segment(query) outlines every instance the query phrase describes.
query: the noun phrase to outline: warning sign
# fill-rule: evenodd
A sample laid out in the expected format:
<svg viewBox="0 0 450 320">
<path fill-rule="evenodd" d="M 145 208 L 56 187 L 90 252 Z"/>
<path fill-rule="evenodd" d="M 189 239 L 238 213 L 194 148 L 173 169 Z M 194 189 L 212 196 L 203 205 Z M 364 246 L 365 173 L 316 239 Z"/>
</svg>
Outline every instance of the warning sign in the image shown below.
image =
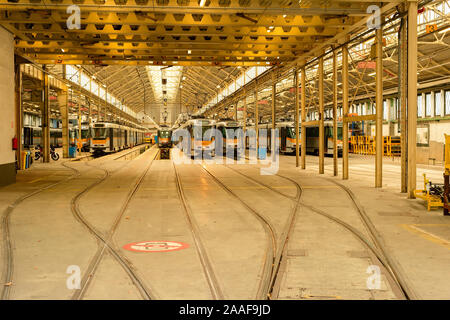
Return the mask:
<svg viewBox="0 0 450 320">
<path fill-rule="evenodd" d="M 130 251 L 139 252 L 162 252 L 175 251 L 188 248 L 189 246 L 188 244 L 180 242 L 166 241 L 143 241 L 141 242 L 135 242 L 124 245 L 123 248 Z"/>
</svg>

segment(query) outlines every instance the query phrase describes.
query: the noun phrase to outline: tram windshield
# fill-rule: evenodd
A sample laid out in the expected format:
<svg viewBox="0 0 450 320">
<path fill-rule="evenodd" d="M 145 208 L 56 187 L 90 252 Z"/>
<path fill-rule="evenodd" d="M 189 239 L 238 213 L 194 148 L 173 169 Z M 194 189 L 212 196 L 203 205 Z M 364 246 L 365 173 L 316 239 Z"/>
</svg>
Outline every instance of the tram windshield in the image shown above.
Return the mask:
<svg viewBox="0 0 450 320">
<path fill-rule="evenodd" d="M 205 141 L 207 140 L 211 140 L 212 137 L 214 133 L 214 130 L 211 130 L 213 127 L 214 126 L 203 126 L 195 125 L 194 124 L 193 129 L 194 136 L 196 140 L 200 140 L 200 138 Z M 205 133 L 207 133 L 208 131 L 208 134 Z"/>
<path fill-rule="evenodd" d="M 287 133 L 289 138 L 295 139 L 296 137 L 295 127 L 289 127 L 288 129 L 288 133 Z M 299 128 L 299 133 L 301 133 L 301 128 Z"/>
<path fill-rule="evenodd" d="M 170 131 L 168 130 L 162 130 L 158 132 L 158 136 L 161 138 L 171 138 L 170 133 Z"/>
<path fill-rule="evenodd" d="M 237 127 L 222 127 L 222 133 L 223 137 L 228 138 L 232 138 L 237 136 L 237 130 L 238 130 L 241 128 L 236 126 Z"/>
<path fill-rule="evenodd" d="M 82 129 L 81 134 L 82 139 L 90 138 L 89 137 L 89 130 L 86 129 Z"/>
<path fill-rule="evenodd" d="M 95 139 L 105 139 L 107 134 L 107 128 L 92 128 L 92 137 Z"/>
</svg>

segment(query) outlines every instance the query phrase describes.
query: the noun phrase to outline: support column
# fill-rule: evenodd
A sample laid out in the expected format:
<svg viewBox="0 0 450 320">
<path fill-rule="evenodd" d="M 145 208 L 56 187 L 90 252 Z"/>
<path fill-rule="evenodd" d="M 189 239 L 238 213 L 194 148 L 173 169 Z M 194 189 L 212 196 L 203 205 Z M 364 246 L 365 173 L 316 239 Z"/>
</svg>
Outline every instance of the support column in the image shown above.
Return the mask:
<svg viewBox="0 0 450 320">
<path fill-rule="evenodd" d="M 348 44 L 344 44 L 342 51 L 342 94 L 343 108 L 342 112 L 343 122 L 343 161 L 342 176 L 343 180 L 347 180 L 349 176 L 348 169 L 348 143 L 349 139 L 348 134 L 348 122 L 345 121 L 346 117 L 348 117 Z"/>
<path fill-rule="evenodd" d="M 49 80 L 48 75 L 45 71 L 43 74 L 43 94 L 42 117 L 42 125 L 43 157 L 43 162 L 50 162 L 50 115 L 49 92 Z M 45 64 L 43 67 L 44 71 L 46 70 Z"/>
<path fill-rule="evenodd" d="M 243 104 L 244 102 L 243 109 L 243 128 L 244 134 L 246 131 L 247 113 L 247 94 L 245 84 L 246 86 L 246 70 L 244 70 L 243 77 L 244 95 Z M 244 143 L 244 150 L 245 148 L 245 141 Z"/>
<path fill-rule="evenodd" d="M 306 168 L 306 129 L 303 125 L 303 124 L 306 120 L 306 69 L 304 65 L 301 69 L 301 124 L 302 122 L 301 131 L 301 168 L 304 169 Z M 297 139 L 297 146 L 298 144 L 298 137 Z"/>
<path fill-rule="evenodd" d="M 17 138 L 17 142 L 16 159 L 19 170 L 24 169 L 23 162 L 21 156 L 23 149 L 23 121 L 22 98 L 22 78 L 21 65 L 17 62 L 14 67 L 15 71 L 15 115 L 16 119 L 15 124 L 15 137 Z"/>
<path fill-rule="evenodd" d="M 333 52 L 333 142 L 334 140 L 333 147 L 333 175 L 336 176 L 338 175 L 338 154 L 337 143 L 338 139 L 337 114 L 338 87 L 337 84 L 337 52 L 335 49 Z"/>
<path fill-rule="evenodd" d="M 324 174 L 324 71 L 323 67 L 324 67 L 323 57 L 320 57 L 319 60 L 318 73 L 319 71 L 319 127 L 319 174 Z"/>
<path fill-rule="evenodd" d="M 300 121 L 299 100 L 299 96 L 298 87 L 299 89 L 298 82 L 298 73 L 297 68 L 294 68 L 293 73 L 294 71 L 294 89 L 295 109 L 295 124 L 296 144 L 296 167 L 299 167 L 300 160 L 299 157 L 300 150 L 299 149 L 299 129 Z"/>
<path fill-rule="evenodd" d="M 407 89 L 408 93 L 408 167 L 408 198 L 415 198 L 414 193 L 416 186 L 416 137 L 417 115 L 417 1 L 410 1 L 408 9 L 408 69 L 408 85 Z"/>
<path fill-rule="evenodd" d="M 62 126 L 62 136 L 63 154 L 63 158 L 68 158 L 69 156 L 69 126 L 68 105 L 68 101 L 67 88 L 66 90 L 62 90 L 58 92 L 58 94 L 57 98 L 61 116 Z"/>
<path fill-rule="evenodd" d="M 383 51 L 382 42 L 383 34 L 382 25 L 376 31 L 376 50 L 377 54 L 376 59 L 376 123 L 376 152 L 375 175 L 375 187 L 380 188 L 382 187 L 382 162 L 384 153 L 383 142 L 383 132 L 382 128 L 383 124 L 383 68 Z"/>
<path fill-rule="evenodd" d="M 407 168 L 408 167 L 407 162 L 408 155 L 407 154 L 407 114 L 407 65 L 407 17 L 405 16 L 401 18 L 401 23 L 398 39 L 399 43 L 399 100 L 400 116 L 399 123 L 400 127 L 401 149 L 401 193 L 407 193 Z M 402 11 L 406 10 L 405 4 L 401 4 Z"/>
<path fill-rule="evenodd" d="M 244 134 L 246 131 L 247 113 L 247 95 L 246 90 L 244 87 L 244 91 L 243 108 L 243 128 Z"/>
<path fill-rule="evenodd" d="M 276 102 L 276 77 L 274 73 L 273 72 L 272 79 L 272 129 L 275 130 L 276 126 L 275 114 Z"/>
<path fill-rule="evenodd" d="M 235 121 L 238 121 L 238 108 L 239 100 L 236 100 L 235 107 Z M 235 90 L 237 90 L 236 82 L 237 84 L 236 78 L 234 82 L 235 86 Z"/>
<path fill-rule="evenodd" d="M 81 152 L 82 148 L 81 135 L 81 95 L 81 74 L 80 72 L 79 83 L 79 93 L 77 101 L 78 107 L 78 120 L 77 118 L 78 126 L 77 134 L 78 136 L 77 141 L 76 146 L 77 144 L 77 151 L 80 152 Z"/>
<path fill-rule="evenodd" d="M 100 118 L 101 107 L 101 103 L 99 103 L 99 105 L 97 117 L 97 121 L 104 121 L 104 120 L 106 117 L 106 107 L 108 103 L 108 92 L 106 87 L 105 89 L 105 106 L 103 116 L 104 117 Z"/>
<path fill-rule="evenodd" d="M 258 159 L 259 140 L 259 132 L 258 127 L 259 117 L 258 98 L 257 89 L 257 82 L 255 82 L 254 98 L 254 102 L 255 106 L 254 107 L 255 125 L 256 143 L 256 147 L 257 157 Z"/>
</svg>

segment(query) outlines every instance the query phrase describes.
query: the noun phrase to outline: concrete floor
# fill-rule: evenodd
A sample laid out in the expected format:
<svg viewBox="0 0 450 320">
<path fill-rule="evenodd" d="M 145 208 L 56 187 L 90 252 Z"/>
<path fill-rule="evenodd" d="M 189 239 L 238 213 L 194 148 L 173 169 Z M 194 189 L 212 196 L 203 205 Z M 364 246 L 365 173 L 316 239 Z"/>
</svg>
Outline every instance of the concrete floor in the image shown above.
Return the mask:
<svg viewBox="0 0 450 320">
<path fill-rule="evenodd" d="M 154 147 L 132 160 L 115 159 L 126 151 L 89 161 L 69 161 L 65 159 L 47 164 L 36 162 L 30 170 L 18 172 L 17 183 L 0 189 L 0 213 L 22 196 L 42 188 L 49 187 L 18 204 L 10 215 L 9 226 L 13 247 L 13 274 L 11 283 L 1 284 L 10 286 L 10 299 L 72 299 L 76 291 L 67 287 L 68 266 L 79 266 L 82 278 L 91 280 L 82 295 L 82 299 L 141 299 L 142 295 L 125 270 L 107 249 L 98 261 L 96 253 L 104 246 L 73 214 L 74 199 L 84 218 L 104 237 L 111 235 L 110 243 L 131 267 L 155 299 L 212 299 L 214 295 L 210 273 L 223 299 L 255 299 L 263 282 L 265 260 L 269 252 L 268 233 L 261 217 L 272 226 L 273 244 L 280 251 L 291 213 L 297 213 L 283 256 L 272 299 L 402 299 L 398 288 L 372 253 L 355 235 L 338 223 L 317 213 L 321 210 L 354 228 L 366 239 L 370 236 L 350 198 L 334 181 L 338 181 L 352 190 L 383 240 L 383 245 L 418 298 L 429 299 L 450 299 L 450 278 L 447 273 L 450 262 L 450 219 L 442 215 L 442 210 L 427 211 L 421 200 L 407 200 L 404 194 L 399 193 L 400 171 L 398 160 L 384 159 L 383 189 L 374 189 L 374 157 L 350 155 L 350 180 L 344 181 L 332 175 L 332 158 L 326 158 L 325 174 L 318 175 L 318 157 L 307 156 L 307 170 L 295 168 L 295 156 L 281 155 L 279 175 L 260 175 L 259 164 L 182 164 L 174 165 L 171 160 L 154 160 L 158 150 Z M 123 249 L 126 244 L 148 241 L 172 241 L 187 244 L 187 248 L 165 252 L 136 252 Z M 433 182 L 442 182 L 442 168 L 438 166 L 419 166 L 417 187 L 422 187 L 421 173 L 426 172 Z M 380 288 L 370 290 L 367 284 L 370 266 L 379 266 L 382 270 Z M 5 279 L 5 244 L 2 240 L 0 275 Z M 295 211 L 296 184 L 302 187 L 299 209 Z M 179 194 L 177 175 L 186 200 L 185 208 Z M 259 218 L 249 208 L 258 213 Z"/>
</svg>

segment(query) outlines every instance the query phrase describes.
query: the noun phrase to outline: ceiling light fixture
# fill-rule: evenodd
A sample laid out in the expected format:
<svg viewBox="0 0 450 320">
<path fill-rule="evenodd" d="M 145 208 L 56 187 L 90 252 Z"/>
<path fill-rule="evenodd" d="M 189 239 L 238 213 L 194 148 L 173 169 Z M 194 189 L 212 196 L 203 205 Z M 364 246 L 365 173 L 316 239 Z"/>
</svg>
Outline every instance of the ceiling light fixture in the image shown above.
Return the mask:
<svg viewBox="0 0 450 320">
<path fill-rule="evenodd" d="M 191 50 L 188 50 L 188 54 L 191 54 Z"/>
<path fill-rule="evenodd" d="M 207 0 L 200 0 L 200 2 L 199 6 L 202 7 L 205 5 L 206 1 Z"/>
</svg>

